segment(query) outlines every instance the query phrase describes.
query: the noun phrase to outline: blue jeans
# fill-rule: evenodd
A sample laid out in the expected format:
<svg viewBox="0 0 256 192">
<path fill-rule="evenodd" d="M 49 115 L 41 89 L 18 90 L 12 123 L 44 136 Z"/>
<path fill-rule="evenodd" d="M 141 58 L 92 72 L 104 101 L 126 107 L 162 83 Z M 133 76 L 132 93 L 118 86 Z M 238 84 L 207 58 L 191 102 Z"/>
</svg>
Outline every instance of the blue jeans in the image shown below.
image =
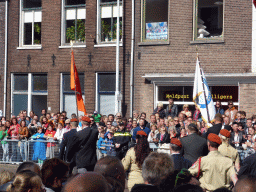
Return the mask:
<svg viewBox="0 0 256 192">
<path fill-rule="evenodd" d="M 27 147 L 27 142 L 23 141 L 19 141 L 21 142 L 20 145 L 20 153 L 23 161 L 26 161 Z"/>
<path fill-rule="evenodd" d="M 7 142 L 6 144 L 2 144 L 3 154 L 3 156 L 2 161 L 7 162 L 9 161 L 9 145 Z"/>
<path fill-rule="evenodd" d="M 20 162 L 21 160 L 20 151 L 18 145 L 18 140 L 15 140 L 10 142 L 12 147 L 11 146 L 12 150 L 12 153 L 10 159 L 12 162 Z"/>
</svg>

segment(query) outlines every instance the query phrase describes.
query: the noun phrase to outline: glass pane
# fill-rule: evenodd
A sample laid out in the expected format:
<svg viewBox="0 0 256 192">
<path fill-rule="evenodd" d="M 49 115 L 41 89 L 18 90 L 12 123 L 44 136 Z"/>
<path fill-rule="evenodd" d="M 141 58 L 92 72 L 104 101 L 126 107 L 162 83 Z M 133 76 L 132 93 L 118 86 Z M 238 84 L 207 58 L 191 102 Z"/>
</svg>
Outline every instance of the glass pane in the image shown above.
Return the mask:
<svg viewBox="0 0 256 192">
<path fill-rule="evenodd" d="M 43 109 L 47 109 L 47 95 L 33 95 L 32 98 L 32 109 L 35 113 L 35 114 L 39 115 L 41 114 L 41 110 Z"/>
<path fill-rule="evenodd" d="M 20 95 L 16 94 L 12 96 L 14 97 L 13 100 L 13 104 L 14 114 L 15 116 L 19 115 L 20 111 L 23 110 L 27 110 L 28 99 L 28 95 Z"/>
<path fill-rule="evenodd" d="M 37 74 L 39 75 L 33 75 L 33 91 L 47 91 L 47 75 L 41 75 Z"/>
<path fill-rule="evenodd" d="M 111 41 L 111 35 L 112 37 L 111 28 L 111 18 L 105 18 L 101 20 L 101 41 L 102 41 L 106 42 Z"/>
<path fill-rule="evenodd" d="M 32 23 L 24 23 L 24 44 L 27 45 L 32 45 Z"/>
<path fill-rule="evenodd" d="M 34 24 L 34 44 L 41 44 L 41 22 L 37 22 L 35 23 Z"/>
<path fill-rule="evenodd" d="M 197 27 L 197 37 L 200 38 L 209 38 L 222 37 L 223 27 L 223 0 L 207 0 L 209 1 L 202 0 L 198 0 L 198 4 Z"/>
<path fill-rule="evenodd" d="M 23 8 L 39 8 L 43 5 L 41 5 L 41 0 L 23 0 Z"/>
<path fill-rule="evenodd" d="M 113 74 L 99 74 L 99 92 L 102 92 L 115 91 L 116 80 L 116 76 L 113 72 Z"/>
<path fill-rule="evenodd" d="M 28 89 L 28 75 L 14 75 L 14 90 L 17 91 L 27 91 Z"/>
<path fill-rule="evenodd" d="M 71 118 L 71 114 L 74 113 L 76 114 L 77 112 L 76 104 L 75 95 L 73 94 L 74 95 L 68 94 L 64 94 L 64 109 L 67 113 L 67 117 L 70 118 Z M 80 115 L 84 115 L 84 113 L 80 111 L 78 111 L 79 116 Z M 85 101 L 85 99 L 84 95 L 82 96 L 84 101 Z"/>
<path fill-rule="evenodd" d="M 64 91 L 70 92 L 74 92 L 70 89 L 70 75 L 68 74 L 64 74 L 63 77 L 63 83 Z M 79 74 L 80 85 L 81 87 L 82 92 L 84 92 L 84 74 Z"/>
<path fill-rule="evenodd" d="M 101 0 L 102 3 L 111 2 L 118 2 L 115 0 Z M 120 0 L 120 2 L 121 2 L 121 1 Z"/>
<path fill-rule="evenodd" d="M 115 114 L 115 95 L 100 95 L 99 98 L 99 113 L 103 115 Z"/>
<path fill-rule="evenodd" d="M 66 0 L 66 5 L 77 5 L 86 4 L 86 0 Z"/>
<path fill-rule="evenodd" d="M 211 92 L 213 100 L 215 103 L 218 99 L 219 100 L 222 102 L 227 102 L 229 101 L 238 102 L 238 86 L 212 86 L 211 88 Z"/>
<path fill-rule="evenodd" d="M 174 101 L 183 101 L 183 98 L 180 97 L 183 95 L 183 86 L 172 86 L 174 87 L 168 86 L 159 86 L 158 89 L 158 100 L 161 101 L 168 101 L 169 97 L 170 98 L 174 99 Z"/>
<path fill-rule="evenodd" d="M 145 38 L 148 40 L 164 40 L 168 38 L 168 0 L 145 0 Z"/>
<path fill-rule="evenodd" d="M 76 20 L 66 20 L 66 43 L 70 43 L 71 40 L 75 40 L 76 43 L 81 42 L 85 42 L 85 19 L 80 19 Z"/>
</svg>

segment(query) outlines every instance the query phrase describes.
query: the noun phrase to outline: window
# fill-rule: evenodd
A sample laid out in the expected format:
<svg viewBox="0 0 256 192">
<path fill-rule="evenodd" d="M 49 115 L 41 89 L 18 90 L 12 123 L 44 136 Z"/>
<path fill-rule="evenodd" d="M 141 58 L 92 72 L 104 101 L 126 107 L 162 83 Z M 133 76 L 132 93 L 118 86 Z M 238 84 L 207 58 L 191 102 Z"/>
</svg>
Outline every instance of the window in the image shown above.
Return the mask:
<svg viewBox="0 0 256 192">
<path fill-rule="evenodd" d="M 99 26 L 98 27 L 98 42 L 116 42 L 117 19 L 118 12 L 117 5 L 117 1 L 115 0 L 99 0 L 100 4 L 100 13 L 98 13 Z M 121 42 L 122 40 L 122 11 L 122 1 L 120 1 L 120 8 L 119 21 L 120 25 L 119 38 Z"/>
<path fill-rule="evenodd" d="M 97 73 L 96 77 L 97 79 L 97 86 L 96 90 L 97 90 L 96 96 L 97 104 L 96 108 L 98 112 L 104 115 L 113 114 L 115 113 L 115 91 L 116 81 L 116 77 L 115 73 Z"/>
<path fill-rule="evenodd" d="M 20 47 L 25 46 L 40 46 L 41 44 L 41 25 L 42 17 L 41 0 L 21 0 L 21 21 L 20 40 Z"/>
<path fill-rule="evenodd" d="M 30 74 L 12 74 L 12 114 L 13 114 L 17 116 L 21 110 L 27 110 L 29 113 L 32 109 L 36 114 L 40 115 L 42 109 L 47 109 L 47 97 L 48 93 L 47 88 L 47 74 L 34 74 L 28 73 Z"/>
<path fill-rule="evenodd" d="M 76 113 L 77 112 L 76 105 L 75 91 L 72 91 L 70 88 L 70 74 L 61 74 L 61 111 L 64 110 L 67 112 L 67 116 L 70 118 L 72 113 Z M 81 89 L 82 91 L 83 99 L 85 102 L 84 91 L 84 75 L 83 73 L 79 73 L 79 77 Z M 84 113 L 79 111 L 79 115 L 84 115 L 82 114 Z"/>
<path fill-rule="evenodd" d="M 63 0 L 63 10 L 62 31 L 62 45 L 66 45 L 65 44 L 69 45 L 71 40 L 76 42 L 74 43 L 77 44 L 84 44 L 85 42 L 85 31 L 86 11 L 86 0 Z"/>
<path fill-rule="evenodd" d="M 143 6 L 142 27 L 142 41 L 167 41 L 168 39 L 168 0 L 144 0 L 143 2 Z"/>
<path fill-rule="evenodd" d="M 206 40 L 223 39 L 223 10 L 223 0 L 210 0 L 206 1 L 202 0 L 195 0 L 194 25 L 194 40 Z"/>
</svg>

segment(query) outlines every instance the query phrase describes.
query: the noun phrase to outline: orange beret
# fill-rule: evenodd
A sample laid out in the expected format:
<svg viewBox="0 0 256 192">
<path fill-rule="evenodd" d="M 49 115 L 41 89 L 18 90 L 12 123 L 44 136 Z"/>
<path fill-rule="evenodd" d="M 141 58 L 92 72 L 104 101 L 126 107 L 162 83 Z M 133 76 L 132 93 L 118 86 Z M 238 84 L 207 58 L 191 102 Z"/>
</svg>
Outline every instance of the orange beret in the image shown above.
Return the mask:
<svg viewBox="0 0 256 192">
<path fill-rule="evenodd" d="M 86 122 L 91 123 L 91 121 L 89 117 L 85 116 L 84 115 L 81 119 L 81 120 Z"/>
<path fill-rule="evenodd" d="M 170 143 L 173 144 L 178 145 L 176 146 L 182 147 L 182 145 L 180 141 L 181 140 L 179 140 L 176 138 L 172 138 Z"/>
<path fill-rule="evenodd" d="M 228 138 L 230 138 L 231 134 L 227 129 L 222 129 L 221 131 L 220 129 L 220 134 Z"/>
<path fill-rule="evenodd" d="M 209 141 L 216 143 L 220 145 L 222 142 L 219 136 L 213 133 L 210 133 L 207 138 Z"/>
<path fill-rule="evenodd" d="M 69 121 L 72 122 L 78 122 L 77 118 L 73 118 Z"/>
<path fill-rule="evenodd" d="M 143 131 L 139 131 L 135 134 L 137 135 L 146 136 L 147 138 L 147 134 Z"/>
</svg>

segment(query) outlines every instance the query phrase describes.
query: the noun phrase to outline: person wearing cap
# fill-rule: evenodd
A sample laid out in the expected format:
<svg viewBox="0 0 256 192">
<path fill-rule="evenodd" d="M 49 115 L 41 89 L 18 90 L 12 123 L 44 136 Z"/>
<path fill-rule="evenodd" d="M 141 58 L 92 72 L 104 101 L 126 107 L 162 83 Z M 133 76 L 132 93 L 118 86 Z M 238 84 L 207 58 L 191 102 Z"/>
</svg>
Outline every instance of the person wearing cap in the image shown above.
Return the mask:
<svg viewBox="0 0 256 192">
<path fill-rule="evenodd" d="M 69 163 L 70 163 L 70 173 L 72 173 L 73 166 L 74 168 L 76 164 L 75 161 L 75 153 L 72 149 L 71 151 L 72 142 L 75 140 L 73 138 L 74 136 L 77 132 L 78 120 L 75 118 L 74 118 L 70 120 L 71 130 L 68 132 L 64 133 L 62 141 L 60 146 L 60 150 L 59 157 L 60 159 L 65 161 Z"/>
<path fill-rule="evenodd" d="M 154 114 L 158 113 L 160 117 L 164 118 L 166 114 L 165 113 L 165 109 L 163 107 L 163 103 L 161 102 L 160 101 L 155 109 L 154 108 L 153 114 L 156 115 Z"/>
<path fill-rule="evenodd" d="M 201 156 L 206 156 L 208 153 L 207 140 L 204 138 L 198 135 L 198 130 L 196 125 L 192 123 L 188 125 L 188 126 L 186 129 L 188 136 L 182 137 L 181 139 L 182 147 L 181 151 L 181 155 L 184 155 L 184 158 L 192 162 L 193 163 Z"/>
<path fill-rule="evenodd" d="M 78 170 L 79 173 L 84 173 L 87 171 L 93 171 L 95 165 L 97 161 L 96 149 L 96 145 L 98 138 L 98 129 L 96 129 L 90 128 L 90 125 L 91 121 L 89 117 L 85 116 L 84 115 L 81 119 L 82 123 L 82 130 L 77 132 L 74 136 L 73 139 L 71 150 L 75 150 L 73 151 L 76 152 L 76 163 Z"/>
<path fill-rule="evenodd" d="M 238 111 L 234 106 L 233 103 L 233 101 L 229 101 L 228 104 L 228 108 L 225 112 L 224 114 L 226 114 L 224 115 L 230 117 L 230 121 L 232 122 L 236 119 L 236 115 Z"/>
<path fill-rule="evenodd" d="M 182 146 L 181 141 L 176 138 L 172 138 L 170 142 L 170 151 L 174 161 L 174 164 L 175 170 L 180 170 L 184 168 L 188 169 L 189 168 L 192 166 L 192 162 L 184 158 L 180 153 Z"/>
<path fill-rule="evenodd" d="M 218 150 L 222 155 L 231 159 L 235 166 L 237 172 L 239 171 L 240 167 L 240 163 L 238 151 L 230 145 L 230 136 L 231 136 L 230 132 L 226 129 L 222 129 L 220 132 L 220 136 L 222 143 L 219 147 Z"/>
<path fill-rule="evenodd" d="M 125 155 L 128 149 L 128 145 L 131 140 L 131 136 L 129 131 L 126 131 L 126 129 L 124 123 L 119 123 L 119 130 L 114 133 L 114 137 L 113 139 L 115 144 L 116 152 L 116 156 L 121 160 Z"/>
<path fill-rule="evenodd" d="M 225 157 L 218 152 L 218 147 L 220 146 L 222 142 L 219 136 L 213 133 L 209 133 L 207 140 L 207 143 L 209 151 L 208 155 L 204 157 L 200 157 L 192 166 L 189 170 L 192 175 L 197 176 L 199 177 L 200 185 L 204 190 L 209 191 L 213 191 L 219 188 L 224 187 L 229 188 L 231 179 L 235 185 L 237 181 L 237 177 L 233 163 L 233 161 L 229 158 Z"/>
</svg>

